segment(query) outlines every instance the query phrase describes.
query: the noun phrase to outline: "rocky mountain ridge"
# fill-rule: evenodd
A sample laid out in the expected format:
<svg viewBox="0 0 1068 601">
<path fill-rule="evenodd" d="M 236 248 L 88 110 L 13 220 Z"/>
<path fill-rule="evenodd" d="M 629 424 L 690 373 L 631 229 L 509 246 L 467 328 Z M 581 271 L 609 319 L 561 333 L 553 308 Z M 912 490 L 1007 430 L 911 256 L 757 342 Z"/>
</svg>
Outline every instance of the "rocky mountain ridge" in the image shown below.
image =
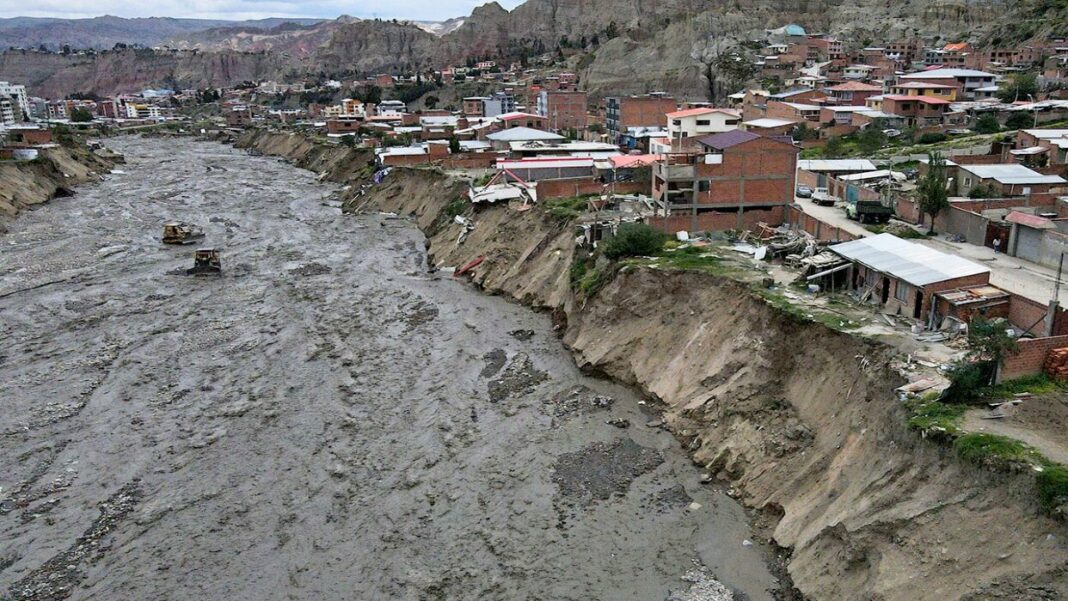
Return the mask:
<svg viewBox="0 0 1068 601">
<path fill-rule="evenodd" d="M 832 33 L 857 43 L 923 35 L 936 40 L 979 38 L 996 25 L 1003 28 L 1006 14 L 1022 18 L 1037 9 L 1030 2 L 1018 3 L 1003 0 L 735 0 L 729 3 L 689 0 L 530 0 L 510 11 L 494 1 L 476 8 L 469 17 L 451 22 L 452 30 L 439 35 L 424 23 L 344 18 L 306 26 L 285 25 L 264 31 L 247 28 L 223 28 L 172 39 L 175 46 L 208 52 L 216 57 L 177 58 L 162 52 L 155 62 L 142 58 L 143 70 L 134 74 L 110 71 L 117 63 L 109 57 L 65 60 L 50 58 L 0 57 L 0 73 L 9 79 L 27 82 L 35 93 L 53 95 L 90 91 L 105 94 L 161 84 L 160 78 L 184 87 L 233 84 L 256 72 L 270 79 L 310 73 L 325 73 L 337 77 L 444 67 L 473 58 L 494 58 L 505 62 L 529 58 L 562 46 L 581 49 L 568 66 L 579 72 L 586 87 L 595 95 L 608 92 L 629 93 L 664 90 L 683 96 L 702 97 L 703 88 L 697 56 L 707 46 L 725 38 L 740 40 L 762 37 L 765 30 L 796 22 L 811 31 Z M 230 70 L 167 72 L 168 64 L 231 64 Z M 78 86 L 78 77 L 88 71 L 95 75 Z M 105 63 L 99 66 L 85 66 L 85 61 Z"/>
<path fill-rule="evenodd" d="M 258 30 L 267 30 L 285 23 L 308 25 L 323 21 L 319 19 L 290 19 L 272 18 L 256 20 L 238 21 L 199 19 L 184 19 L 163 17 L 127 18 L 106 15 L 87 19 L 70 19 L 19 17 L 0 19 L 0 47 L 33 48 L 43 46 L 51 50 L 57 50 L 64 45 L 80 49 L 98 49 L 113 48 L 117 43 L 153 47 L 169 39 L 220 27 L 239 27 Z"/>
</svg>

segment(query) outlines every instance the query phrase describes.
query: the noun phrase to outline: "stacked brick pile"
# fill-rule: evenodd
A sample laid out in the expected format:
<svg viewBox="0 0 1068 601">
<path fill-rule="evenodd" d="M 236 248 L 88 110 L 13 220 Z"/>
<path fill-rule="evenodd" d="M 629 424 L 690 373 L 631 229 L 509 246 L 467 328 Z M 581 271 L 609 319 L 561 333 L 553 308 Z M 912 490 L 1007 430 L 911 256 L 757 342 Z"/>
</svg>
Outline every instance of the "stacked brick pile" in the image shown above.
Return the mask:
<svg viewBox="0 0 1068 601">
<path fill-rule="evenodd" d="M 1068 348 L 1058 348 L 1050 350 L 1044 363 L 1044 370 L 1046 374 L 1055 379 L 1060 380 L 1068 380 Z"/>
</svg>

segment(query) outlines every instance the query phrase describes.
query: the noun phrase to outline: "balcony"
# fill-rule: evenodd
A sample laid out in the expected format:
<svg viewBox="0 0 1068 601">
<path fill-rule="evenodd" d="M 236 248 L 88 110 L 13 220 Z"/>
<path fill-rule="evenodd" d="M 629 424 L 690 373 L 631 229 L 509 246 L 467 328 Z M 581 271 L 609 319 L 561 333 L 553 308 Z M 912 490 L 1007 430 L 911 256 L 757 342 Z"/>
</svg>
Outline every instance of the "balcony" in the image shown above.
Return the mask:
<svg viewBox="0 0 1068 601">
<path fill-rule="evenodd" d="M 658 164 L 656 173 L 660 178 L 666 181 L 693 180 L 695 176 L 695 169 L 694 165 L 686 164 L 678 164 L 674 165 L 664 164 Z"/>
</svg>

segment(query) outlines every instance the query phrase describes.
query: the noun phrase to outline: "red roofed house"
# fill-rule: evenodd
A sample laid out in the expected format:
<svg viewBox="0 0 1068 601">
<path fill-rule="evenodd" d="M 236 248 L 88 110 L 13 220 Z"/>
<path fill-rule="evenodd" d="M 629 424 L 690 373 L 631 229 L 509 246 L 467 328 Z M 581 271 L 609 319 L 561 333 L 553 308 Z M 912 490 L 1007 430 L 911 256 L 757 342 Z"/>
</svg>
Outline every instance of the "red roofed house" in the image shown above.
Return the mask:
<svg viewBox="0 0 1068 601">
<path fill-rule="evenodd" d="M 882 94 L 883 92 L 882 87 L 855 81 L 851 81 L 825 89 L 829 96 L 839 105 L 846 105 L 863 106 L 867 98 L 871 96 Z"/>
<path fill-rule="evenodd" d="M 509 129 L 517 127 L 522 127 L 547 131 L 548 127 L 548 118 L 543 116 L 519 112 L 502 114 L 496 118 L 503 123 L 503 129 Z"/>
<path fill-rule="evenodd" d="M 655 166 L 653 176 L 653 197 L 664 202 L 669 216 L 653 224 L 666 230 L 706 231 L 753 228 L 761 221 L 776 226 L 784 222 L 786 209 L 793 201 L 798 150 L 788 138 L 771 137 L 740 130 L 733 131 L 697 138 L 702 151 L 667 155 L 664 161 Z"/>
<path fill-rule="evenodd" d="M 692 108 L 667 114 L 669 136 L 674 140 L 689 138 L 734 130 L 739 128 L 742 120 L 739 112 L 731 109 L 713 108 Z"/>
<path fill-rule="evenodd" d="M 895 95 L 918 96 L 927 96 L 956 102 L 959 86 L 917 81 L 897 83 L 891 87 L 891 94 Z"/>
<path fill-rule="evenodd" d="M 925 96 L 885 95 L 881 101 L 881 108 L 882 112 L 900 117 L 904 120 L 908 127 L 921 127 L 933 125 L 940 125 L 951 102 L 944 99 Z"/>
</svg>

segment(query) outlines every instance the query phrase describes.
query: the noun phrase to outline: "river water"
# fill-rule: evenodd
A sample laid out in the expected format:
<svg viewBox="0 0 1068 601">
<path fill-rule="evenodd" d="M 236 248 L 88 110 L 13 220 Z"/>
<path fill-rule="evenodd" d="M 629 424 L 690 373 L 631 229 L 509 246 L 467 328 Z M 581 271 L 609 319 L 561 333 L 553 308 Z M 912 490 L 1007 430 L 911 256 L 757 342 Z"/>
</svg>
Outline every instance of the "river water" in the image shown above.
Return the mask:
<svg viewBox="0 0 1068 601">
<path fill-rule="evenodd" d="M 776 583 L 737 503 L 700 479 L 672 435 L 646 424 L 655 419 L 629 390 L 579 374 L 545 316 L 427 270 L 423 236 L 407 221 L 384 216 L 342 216 L 332 187 L 281 161 L 198 141 L 127 138 L 108 142 L 129 159 L 121 172 L 17 218 L 0 245 L 0 599 L 216 600 L 450 599 L 641 600 L 722 598 L 712 577 L 734 590 L 736 599 L 771 599 Z M 223 275 L 187 277 L 192 248 L 160 245 L 161 225 L 171 218 L 199 223 L 208 233 L 203 245 L 223 247 Z M 629 419 L 629 429 L 606 423 Z"/>
</svg>

